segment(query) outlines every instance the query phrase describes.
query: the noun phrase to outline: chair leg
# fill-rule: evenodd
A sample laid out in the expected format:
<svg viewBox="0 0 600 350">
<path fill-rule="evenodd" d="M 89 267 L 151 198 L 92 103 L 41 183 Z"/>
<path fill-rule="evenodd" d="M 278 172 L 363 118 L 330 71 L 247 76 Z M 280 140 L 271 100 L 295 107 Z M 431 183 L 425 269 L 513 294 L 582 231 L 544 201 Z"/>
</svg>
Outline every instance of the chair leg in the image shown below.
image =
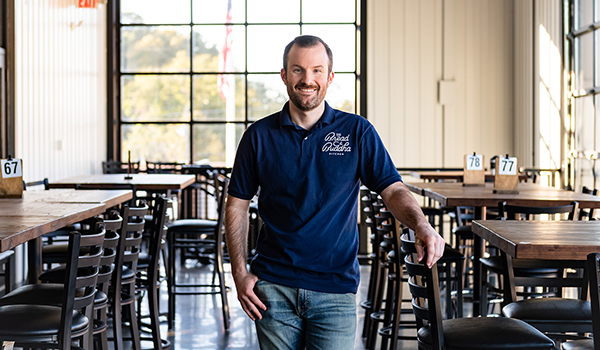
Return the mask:
<svg viewBox="0 0 600 350">
<path fill-rule="evenodd" d="M 119 295 L 114 295 L 113 310 L 113 345 L 115 350 L 124 350 L 123 343 L 123 335 L 122 316 L 121 309 L 122 309 L 120 301 L 120 288 L 118 288 Z"/>
<path fill-rule="evenodd" d="M 223 254 L 222 247 L 217 247 L 216 256 L 216 261 L 214 266 L 214 270 L 219 278 L 219 287 L 221 296 L 222 306 L 222 310 L 224 326 L 225 330 L 228 330 L 230 326 L 230 317 L 228 301 L 227 296 L 227 288 L 225 282 L 225 278 L 223 264 Z"/>
<path fill-rule="evenodd" d="M 168 329 L 172 330 L 174 326 L 175 308 L 175 286 L 174 288 L 175 280 L 175 273 L 176 253 L 174 233 L 168 232 L 168 244 L 169 250 L 168 255 L 168 266 L 166 267 L 167 275 L 168 306 L 167 320 L 168 322 Z"/>
<path fill-rule="evenodd" d="M 131 302 L 124 310 L 130 324 L 130 330 L 131 334 L 132 346 L 134 350 L 141 350 L 141 342 L 140 337 L 139 326 L 136 314 L 135 302 Z"/>
<path fill-rule="evenodd" d="M 148 291 L 148 296 L 150 319 L 151 322 L 150 327 L 154 346 L 154 350 L 162 350 L 162 340 L 160 334 L 159 310 L 158 303 L 158 287 L 153 287 L 155 288 L 150 287 Z"/>
</svg>

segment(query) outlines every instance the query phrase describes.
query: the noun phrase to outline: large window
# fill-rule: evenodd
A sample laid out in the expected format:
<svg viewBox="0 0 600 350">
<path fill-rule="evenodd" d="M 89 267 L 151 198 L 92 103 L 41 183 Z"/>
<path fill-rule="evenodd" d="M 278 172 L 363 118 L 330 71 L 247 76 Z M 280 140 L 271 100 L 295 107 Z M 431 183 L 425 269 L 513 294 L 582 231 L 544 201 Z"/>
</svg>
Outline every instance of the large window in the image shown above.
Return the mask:
<svg viewBox="0 0 600 350">
<path fill-rule="evenodd" d="M 566 66 L 569 72 L 568 89 L 569 113 L 571 117 L 572 138 L 570 144 L 574 187 L 579 188 L 585 186 L 593 188 L 597 188 L 597 174 L 600 169 L 598 161 L 600 146 L 600 98 L 600 0 L 565 0 L 566 9 L 565 24 L 567 34 L 566 49 Z"/>
<path fill-rule="evenodd" d="M 286 90 L 280 76 L 284 46 L 296 36 L 303 34 L 317 35 L 326 41 L 333 50 L 335 78 L 326 99 L 334 107 L 350 112 L 358 113 L 362 75 L 359 68 L 361 56 L 360 39 L 360 0 L 120 0 L 118 10 L 118 23 L 115 30 L 120 41 L 113 54 L 117 63 L 115 82 L 115 115 L 113 154 L 126 160 L 129 151 L 132 160 L 193 163 L 208 163 L 218 166 L 231 166 L 237 145 L 245 129 L 250 123 L 279 110 L 287 100 Z"/>
</svg>

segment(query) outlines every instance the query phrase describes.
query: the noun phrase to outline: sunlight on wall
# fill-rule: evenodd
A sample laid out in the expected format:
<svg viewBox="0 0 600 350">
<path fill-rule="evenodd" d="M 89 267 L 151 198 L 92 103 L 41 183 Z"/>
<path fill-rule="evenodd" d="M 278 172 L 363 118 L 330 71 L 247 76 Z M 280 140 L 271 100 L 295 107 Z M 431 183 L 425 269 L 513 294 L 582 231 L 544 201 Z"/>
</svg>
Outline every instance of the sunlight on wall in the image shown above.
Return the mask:
<svg viewBox="0 0 600 350">
<path fill-rule="evenodd" d="M 539 108 L 539 118 L 538 122 L 539 138 L 539 152 L 538 156 L 540 168 L 561 168 L 561 148 L 562 144 L 561 139 L 561 70 L 555 67 L 561 67 L 561 59 L 560 50 L 554 42 L 552 37 L 541 23 L 539 28 L 539 53 L 538 57 L 539 71 L 539 84 L 538 88 Z"/>
</svg>

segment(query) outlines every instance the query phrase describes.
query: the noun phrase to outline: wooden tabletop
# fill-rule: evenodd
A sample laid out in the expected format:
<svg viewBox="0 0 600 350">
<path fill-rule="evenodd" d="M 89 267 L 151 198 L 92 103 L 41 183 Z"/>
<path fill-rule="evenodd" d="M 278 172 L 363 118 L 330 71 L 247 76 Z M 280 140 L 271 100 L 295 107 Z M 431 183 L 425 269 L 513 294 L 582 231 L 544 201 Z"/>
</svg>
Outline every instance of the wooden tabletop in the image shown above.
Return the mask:
<svg viewBox="0 0 600 350">
<path fill-rule="evenodd" d="M 100 188 L 112 188 L 116 185 L 135 185 L 137 190 L 153 190 L 157 191 L 178 190 L 182 190 L 195 182 L 196 178 L 194 175 L 168 174 L 131 174 L 131 179 L 126 179 L 127 174 L 96 174 L 94 175 L 85 175 L 72 177 L 53 182 L 49 184 L 50 188 L 75 188 L 76 185 L 83 185 L 94 186 Z"/>
<path fill-rule="evenodd" d="M 405 184 L 413 192 L 433 199 L 446 206 L 496 207 L 500 201 L 505 201 L 509 204 L 527 206 L 538 206 L 567 205 L 573 201 L 579 202 L 579 207 L 590 208 L 600 208 L 600 197 L 587 194 L 559 189 L 551 187 L 547 187 L 531 183 L 519 183 L 518 188 L 519 194 L 505 194 L 493 193 L 493 183 L 487 183 L 483 186 L 464 186 L 460 183 L 438 182 L 413 182 Z"/>
<path fill-rule="evenodd" d="M 77 191 L 70 189 L 52 189 L 49 194 L 48 191 L 26 191 L 28 199 L 44 202 L 57 203 L 104 203 L 108 209 L 132 199 L 133 195 L 132 190 L 95 190 Z"/>
<path fill-rule="evenodd" d="M 442 180 L 454 180 L 462 182 L 464 173 L 463 171 L 443 171 L 411 171 L 409 176 L 416 178 L 426 180 L 435 180 L 433 181 Z M 495 175 L 492 175 L 491 171 L 485 171 L 485 180 L 493 180 Z M 519 180 L 523 181 L 528 179 L 528 176 L 525 174 L 519 174 Z"/>
<path fill-rule="evenodd" d="M 594 252 L 600 252 L 600 221 L 529 221 L 507 220 L 474 220 L 472 226 L 473 232 L 499 248 L 514 258 L 533 259 L 566 260 L 585 260 L 588 254 Z"/>
<path fill-rule="evenodd" d="M 0 199 L 0 252 L 13 248 L 23 243 L 66 226 L 103 213 L 108 208 L 132 198 L 131 190 L 107 191 L 100 191 L 52 190 L 50 191 L 23 191 L 23 198 L 13 199 Z"/>
</svg>

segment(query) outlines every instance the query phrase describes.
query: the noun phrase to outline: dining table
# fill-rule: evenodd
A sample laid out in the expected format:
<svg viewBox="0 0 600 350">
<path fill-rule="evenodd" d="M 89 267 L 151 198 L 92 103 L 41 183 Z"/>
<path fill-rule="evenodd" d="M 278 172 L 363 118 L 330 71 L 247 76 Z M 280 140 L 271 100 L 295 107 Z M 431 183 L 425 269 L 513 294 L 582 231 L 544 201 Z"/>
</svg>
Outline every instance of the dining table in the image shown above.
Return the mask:
<svg viewBox="0 0 600 350">
<path fill-rule="evenodd" d="M 196 175 L 190 174 L 137 174 L 104 174 L 84 175 L 74 176 L 56 181 L 52 181 L 49 185 L 49 189 L 64 188 L 91 188 L 100 189 L 131 188 L 134 192 L 134 199 L 135 201 L 137 191 L 144 191 L 152 193 L 159 193 L 164 194 L 168 197 L 174 197 L 177 203 L 176 218 L 185 218 L 185 213 L 184 208 L 187 208 L 188 197 L 182 192 L 196 181 Z"/>
<path fill-rule="evenodd" d="M 566 220 L 562 221 L 518 220 L 474 220 L 472 224 L 472 232 L 504 252 L 506 254 L 504 262 L 508 271 L 512 271 L 512 258 L 521 259 L 532 259 L 564 261 L 585 261 L 589 253 L 600 252 L 600 221 L 576 221 Z M 505 286 L 506 304 L 516 300 L 516 296 L 513 275 L 509 273 Z"/>
<path fill-rule="evenodd" d="M 410 171 L 409 175 L 414 178 L 423 180 L 428 181 L 455 181 L 462 182 L 464 177 L 464 170 L 442 170 L 438 171 L 432 170 L 427 170 L 425 171 Z M 484 178 L 485 176 L 485 181 L 493 182 L 495 175 L 490 171 L 485 171 Z M 523 174 L 519 173 L 519 181 L 526 181 L 530 178 L 527 174 Z"/>
<path fill-rule="evenodd" d="M 104 188 L 109 189 L 118 186 L 128 185 L 135 186 L 136 190 L 155 191 L 182 190 L 195 182 L 196 178 L 195 175 L 173 174 L 95 174 L 93 175 L 85 175 L 75 176 L 51 182 L 48 188 L 74 188 L 78 186 L 93 186 L 96 188 Z"/>
<path fill-rule="evenodd" d="M 522 182 L 518 183 L 518 193 L 494 193 L 493 183 L 486 183 L 482 186 L 465 186 L 461 183 L 455 182 L 410 182 L 405 184 L 412 192 L 438 202 L 443 206 L 461 206 L 474 207 L 474 220 L 486 220 L 486 208 L 497 207 L 499 202 L 505 201 L 509 205 L 532 206 L 558 206 L 567 205 L 574 201 L 578 202 L 580 208 L 600 208 L 600 197 L 588 194 L 539 185 L 534 183 Z M 483 240 L 481 236 L 474 234 L 473 264 L 474 262 L 473 312 L 476 317 L 482 314 L 480 300 L 482 275 L 479 260 L 483 253 Z"/>
<path fill-rule="evenodd" d="M 131 190 L 77 191 L 73 189 L 69 190 L 24 191 L 22 198 L 0 198 L 0 253 L 28 242 L 28 283 L 37 283 L 37 277 L 41 271 L 41 237 L 46 234 L 76 223 L 91 217 L 101 214 L 109 208 L 130 200 L 133 195 Z"/>
</svg>

